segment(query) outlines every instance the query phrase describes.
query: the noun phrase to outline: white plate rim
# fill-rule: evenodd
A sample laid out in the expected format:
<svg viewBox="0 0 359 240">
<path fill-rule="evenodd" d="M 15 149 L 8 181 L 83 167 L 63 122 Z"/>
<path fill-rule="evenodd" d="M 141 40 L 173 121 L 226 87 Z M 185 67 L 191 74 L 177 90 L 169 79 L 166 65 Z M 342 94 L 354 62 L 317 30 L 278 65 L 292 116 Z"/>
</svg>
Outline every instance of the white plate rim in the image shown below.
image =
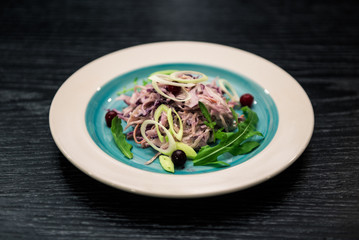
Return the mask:
<svg viewBox="0 0 359 240">
<path fill-rule="evenodd" d="M 245 189 L 269 179 L 286 169 L 301 155 L 309 143 L 314 129 L 314 112 L 310 101 L 306 93 L 297 81 L 281 68 L 265 59 L 254 54 L 235 48 L 214 43 L 187 41 L 171 41 L 144 44 L 131 47 L 108 54 L 87 64 L 74 73 L 64 82 L 55 95 L 51 104 L 49 115 L 49 123 L 52 136 L 57 146 L 67 159 L 83 172 L 101 182 L 116 188 L 130 192 L 148 196 L 174 198 L 184 198 L 205 197 L 223 194 Z M 223 170 L 207 173 L 188 175 L 173 175 L 150 172 L 131 167 L 114 159 L 102 151 L 92 140 L 87 130 L 85 122 L 85 113 L 88 103 L 95 92 L 103 85 L 115 77 L 130 71 L 148 66 L 175 62 L 192 63 L 219 67 L 247 77 L 261 86 L 271 95 L 277 107 L 279 118 L 278 129 L 273 139 L 265 149 L 249 160 L 240 164 Z"/>
</svg>

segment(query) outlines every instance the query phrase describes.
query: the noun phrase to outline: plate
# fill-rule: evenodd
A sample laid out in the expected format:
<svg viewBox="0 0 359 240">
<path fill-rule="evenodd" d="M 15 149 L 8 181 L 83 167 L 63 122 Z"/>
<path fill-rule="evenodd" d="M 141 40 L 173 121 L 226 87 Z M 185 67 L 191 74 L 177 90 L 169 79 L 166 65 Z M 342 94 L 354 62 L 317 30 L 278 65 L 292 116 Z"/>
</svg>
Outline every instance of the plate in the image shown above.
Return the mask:
<svg viewBox="0 0 359 240">
<path fill-rule="evenodd" d="M 51 133 L 58 148 L 75 166 L 90 176 L 108 185 L 130 192 L 151 196 L 177 198 L 188 198 L 218 195 L 244 189 L 269 179 L 287 168 L 302 154 L 309 142 L 314 129 L 314 113 L 309 98 L 299 84 L 286 72 L 272 63 L 260 57 L 245 51 L 226 46 L 211 43 L 210 42 L 163 42 L 146 44 L 128 48 L 106 55 L 84 66 L 67 79 L 57 92 L 51 105 L 49 118 Z M 135 77 L 140 81 L 153 72 L 162 69 L 194 70 L 203 72 L 211 78 L 220 77 L 230 81 L 239 94 L 250 92 L 255 96 L 256 103 L 253 107 L 259 117 L 258 128 L 265 136 L 259 148 L 248 155 L 233 157 L 229 154 L 220 156 L 232 166 L 223 168 L 215 168 L 207 166 L 193 167 L 189 160 L 185 169 L 176 171 L 176 174 L 169 174 L 163 171 L 157 161 L 150 165 L 142 164 L 153 156 L 154 152 L 150 149 L 133 148 L 134 159 L 128 160 L 116 149 L 109 130 L 105 125 L 104 116 L 106 109 L 115 107 L 121 110 L 121 101 L 115 101 L 116 93 L 123 88 L 132 88 Z"/>
</svg>

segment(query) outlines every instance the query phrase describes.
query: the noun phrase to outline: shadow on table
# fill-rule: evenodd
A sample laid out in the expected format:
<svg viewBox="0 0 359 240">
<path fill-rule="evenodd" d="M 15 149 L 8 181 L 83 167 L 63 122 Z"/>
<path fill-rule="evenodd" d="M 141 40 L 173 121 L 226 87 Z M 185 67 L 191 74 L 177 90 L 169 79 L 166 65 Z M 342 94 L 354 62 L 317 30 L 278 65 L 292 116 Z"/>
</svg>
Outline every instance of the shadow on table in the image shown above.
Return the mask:
<svg viewBox="0 0 359 240">
<path fill-rule="evenodd" d="M 301 178 L 305 163 L 305 152 L 295 163 L 282 173 L 266 182 L 251 188 L 244 190 L 220 196 L 194 199 L 165 199 L 142 196 L 129 193 L 107 186 L 87 176 L 72 165 L 63 155 L 59 156 L 60 167 L 72 193 L 93 211 L 98 211 L 115 221 L 123 221 L 124 218 L 136 225 L 143 225 L 147 226 L 150 224 L 171 226 L 187 224 L 191 226 L 211 225 L 215 226 L 220 223 L 231 221 L 231 219 L 240 219 L 244 222 L 256 215 L 262 215 L 275 210 L 287 197 L 294 193 L 295 186 Z"/>
</svg>

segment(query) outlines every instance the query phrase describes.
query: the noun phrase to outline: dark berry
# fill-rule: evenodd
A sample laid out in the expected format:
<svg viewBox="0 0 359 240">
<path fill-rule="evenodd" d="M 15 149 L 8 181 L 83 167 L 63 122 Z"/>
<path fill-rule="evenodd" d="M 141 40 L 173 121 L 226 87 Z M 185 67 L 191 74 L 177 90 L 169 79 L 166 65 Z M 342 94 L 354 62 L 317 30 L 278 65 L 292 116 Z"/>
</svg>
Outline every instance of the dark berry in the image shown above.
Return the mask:
<svg viewBox="0 0 359 240">
<path fill-rule="evenodd" d="M 170 85 L 168 85 L 167 88 L 167 90 L 173 94 L 174 95 L 176 95 L 181 91 L 181 87 Z"/>
<path fill-rule="evenodd" d="M 113 118 L 117 116 L 117 113 L 115 111 L 111 110 L 112 111 L 108 111 L 105 116 L 106 123 L 108 127 L 111 127 L 111 125 Z"/>
<path fill-rule="evenodd" d="M 248 93 L 244 94 L 240 97 L 240 102 L 242 106 L 246 106 L 251 107 L 253 103 L 254 99 L 252 95 Z"/>
<path fill-rule="evenodd" d="M 181 150 L 177 150 L 173 152 L 171 156 L 171 159 L 175 167 L 184 167 L 184 165 L 187 159 L 186 154 Z"/>
</svg>

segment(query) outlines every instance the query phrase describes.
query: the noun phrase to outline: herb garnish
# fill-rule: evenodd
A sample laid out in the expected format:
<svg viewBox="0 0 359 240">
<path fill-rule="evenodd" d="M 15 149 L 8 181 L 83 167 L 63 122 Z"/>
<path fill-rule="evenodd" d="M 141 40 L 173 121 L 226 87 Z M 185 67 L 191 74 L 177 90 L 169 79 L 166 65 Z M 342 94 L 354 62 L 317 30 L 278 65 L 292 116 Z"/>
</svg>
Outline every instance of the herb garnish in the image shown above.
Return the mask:
<svg viewBox="0 0 359 240">
<path fill-rule="evenodd" d="M 150 83 L 151 83 L 151 80 L 149 79 L 145 79 L 142 81 L 142 85 L 145 86 Z"/>
<path fill-rule="evenodd" d="M 117 96 L 118 95 L 124 94 L 131 91 L 134 91 L 134 87 L 132 88 L 127 89 L 125 86 L 122 91 L 117 92 Z M 151 80 L 150 80 L 146 78 L 147 79 L 143 79 L 142 81 L 142 85 L 145 86 L 151 82 Z M 136 86 L 138 85 L 138 77 L 137 77 L 133 80 L 134 86 Z M 135 89 L 138 91 L 139 91 L 139 89 Z"/>
<path fill-rule="evenodd" d="M 115 142 L 117 146 L 121 151 L 127 158 L 132 159 L 133 157 L 133 153 L 131 152 L 132 146 L 132 145 L 127 142 L 126 139 L 125 134 L 123 134 L 123 129 L 121 123 L 121 119 L 117 117 L 114 117 L 111 123 L 111 131 Z"/>
<path fill-rule="evenodd" d="M 201 165 L 228 166 L 229 164 L 225 162 L 216 160 L 217 158 L 224 153 L 228 152 L 235 156 L 236 155 L 249 153 L 260 145 L 257 141 L 244 141 L 254 136 L 263 136 L 261 132 L 256 131 L 256 127 L 258 120 L 257 114 L 248 107 L 243 107 L 241 109 L 246 117 L 246 120 L 237 124 L 238 131 L 236 132 L 227 133 L 221 132 L 217 133 L 217 138 L 221 139 L 217 145 L 212 147 L 208 145 L 201 148 L 196 157 L 194 158 L 193 163 L 196 166 Z M 237 115 L 232 110 L 233 117 L 237 120 Z"/>
<path fill-rule="evenodd" d="M 200 109 L 202 113 L 206 119 L 208 121 L 204 121 L 204 124 L 210 128 L 212 129 L 213 133 L 213 142 L 215 142 L 216 138 L 216 133 L 215 128 L 216 122 L 213 122 L 211 118 L 211 116 L 206 107 L 202 102 L 198 102 L 199 106 Z"/>
</svg>

